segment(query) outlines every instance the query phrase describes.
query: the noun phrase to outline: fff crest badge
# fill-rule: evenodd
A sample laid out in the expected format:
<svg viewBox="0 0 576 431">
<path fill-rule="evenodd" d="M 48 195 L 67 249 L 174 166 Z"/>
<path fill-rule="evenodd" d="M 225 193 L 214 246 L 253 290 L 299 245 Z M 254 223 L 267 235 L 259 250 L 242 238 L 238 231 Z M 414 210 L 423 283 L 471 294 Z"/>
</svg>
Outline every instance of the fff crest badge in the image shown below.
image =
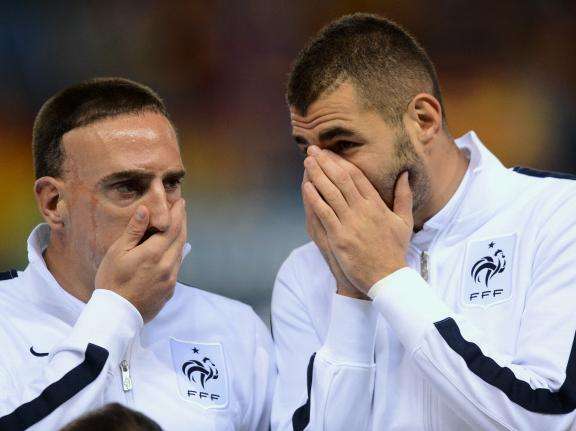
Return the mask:
<svg viewBox="0 0 576 431">
<path fill-rule="evenodd" d="M 484 307 L 503 302 L 510 298 L 512 294 L 513 280 L 512 269 L 516 243 L 516 234 L 508 235 L 470 242 L 467 247 L 463 279 L 462 300 L 465 305 Z"/>
<path fill-rule="evenodd" d="M 222 345 L 218 343 L 211 343 L 180 340 L 170 337 L 170 345 L 172 361 L 177 380 L 179 393 L 181 397 L 204 408 L 225 408 L 228 403 L 228 378 Z"/>
</svg>

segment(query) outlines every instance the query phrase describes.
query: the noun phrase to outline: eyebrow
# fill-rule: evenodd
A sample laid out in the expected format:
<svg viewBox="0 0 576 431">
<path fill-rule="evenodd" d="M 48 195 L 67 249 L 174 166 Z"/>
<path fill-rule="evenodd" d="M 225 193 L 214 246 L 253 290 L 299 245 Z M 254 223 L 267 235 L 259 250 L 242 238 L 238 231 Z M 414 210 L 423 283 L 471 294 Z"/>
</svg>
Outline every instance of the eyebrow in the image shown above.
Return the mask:
<svg viewBox="0 0 576 431">
<path fill-rule="evenodd" d="M 360 138 L 362 138 L 361 134 L 353 130 L 338 126 L 329 129 L 323 132 L 319 136 L 319 141 L 329 141 L 337 137 L 346 137 L 357 136 Z M 302 145 L 309 145 L 306 139 L 297 135 L 292 137 L 296 143 Z"/>
<path fill-rule="evenodd" d="M 358 134 L 355 131 L 341 127 L 334 127 L 322 132 L 319 136 L 319 141 L 328 141 L 333 139 L 337 137 L 348 137 L 353 136 Z"/>
<path fill-rule="evenodd" d="M 186 174 L 186 171 L 182 169 L 180 170 L 174 171 L 170 171 L 166 173 L 163 177 L 163 180 L 169 179 L 173 180 L 176 179 L 176 180 L 184 178 Z"/>
<path fill-rule="evenodd" d="M 116 172 L 106 176 L 99 181 L 98 182 L 99 185 L 105 185 L 127 180 L 131 180 L 148 181 L 154 178 L 154 174 L 149 172 L 138 170 L 126 170 L 122 171 Z M 163 180 L 170 179 L 179 179 L 184 177 L 186 173 L 184 170 L 177 170 L 175 171 L 169 171 L 163 175 Z"/>
</svg>

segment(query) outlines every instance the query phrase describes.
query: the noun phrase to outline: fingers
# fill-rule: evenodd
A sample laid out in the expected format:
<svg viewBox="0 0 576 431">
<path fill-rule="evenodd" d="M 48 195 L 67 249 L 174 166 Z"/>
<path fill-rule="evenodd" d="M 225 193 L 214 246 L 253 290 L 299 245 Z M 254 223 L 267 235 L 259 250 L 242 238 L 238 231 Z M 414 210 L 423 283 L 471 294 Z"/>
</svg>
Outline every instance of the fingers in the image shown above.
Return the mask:
<svg viewBox="0 0 576 431">
<path fill-rule="evenodd" d="M 161 263 L 168 268 L 172 268 L 170 274 L 176 278 L 182 262 L 182 257 L 183 251 L 187 236 L 187 230 L 186 223 L 184 223 L 175 241 L 172 242 L 167 250 L 164 252 Z"/>
<path fill-rule="evenodd" d="M 318 218 L 324 229 L 328 232 L 332 232 L 339 228 L 340 222 L 336 214 L 329 204 L 327 204 L 319 193 L 315 186 L 312 182 L 309 181 L 303 184 L 302 189 L 303 198 L 305 207 L 308 206 Z"/>
<path fill-rule="evenodd" d="M 304 160 L 304 165 L 308 174 L 309 182 L 312 183 L 317 191 L 329 206 L 333 209 L 335 214 L 340 218 L 344 217 L 349 206 L 341 191 L 331 180 L 325 173 L 320 166 L 319 161 L 314 157 L 309 157 Z"/>
<path fill-rule="evenodd" d="M 306 226 L 308 234 L 313 241 L 318 243 L 325 234 L 325 231 L 320 221 L 310 206 L 309 200 L 304 197 L 304 185 L 308 181 L 304 181 L 302 185 L 302 194 L 305 214 L 306 222 Z"/>
<path fill-rule="evenodd" d="M 413 216 L 412 212 L 413 202 L 413 195 L 409 183 L 409 174 L 407 170 L 400 175 L 395 186 L 394 199 L 393 212 L 405 221 L 409 226 L 413 226 Z"/>
<path fill-rule="evenodd" d="M 348 173 L 360 195 L 366 199 L 374 199 L 380 196 L 379 194 L 372 184 L 361 170 L 356 166 L 342 157 L 329 150 L 323 150 L 327 158 L 331 159 L 334 163 L 338 164 L 340 168 Z"/>
<path fill-rule="evenodd" d="M 127 251 L 132 249 L 137 246 L 147 229 L 150 216 L 149 210 L 144 205 L 140 205 L 129 221 L 129 222 L 120 240 L 122 247 Z"/>
<path fill-rule="evenodd" d="M 185 209 L 183 209 L 179 232 L 177 237 L 171 245 L 169 250 L 175 250 L 175 256 L 179 262 L 181 259 L 182 255 L 187 238 L 187 225 L 186 214 Z"/>
<path fill-rule="evenodd" d="M 309 146 L 308 154 L 314 157 L 325 174 L 338 189 L 341 192 L 349 206 L 351 206 L 363 197 L 362 196 L 347 169 L 343 169 L 337 161 L 338 156 L 330 151 L 323 151 L 315 146 Z"/>
<path fill-rule="evenodd" d="M 312 217 L 314 214 L 309 204 L 307 199 L 305 197 L 305 185 L 308 181 L 306 178 L 306 171 L 305 174 L 305 178 L 302 183 L 301 188 L 301 193 L 303 201 L 303 205 L 305 214 L 306 226 L 309 235 L 313 240 L 313 222 Z"/>
<path fill-rule="evenodd" d="M 301 190 L 302 194 L 305 214 L 306 224 L 306 229 L 309 236 L 311 240 L 315 242 L 316 244 L 321 250 L 326 247 L 327 241 L 326 232 L 320 221 L 312 209 L 309 200 L 305 195 L 304 186 L 308 181 L 306 170 L 305 172 Z"/>
<path fill-rule="evenodd" d="M 170 210 L 171 221 L 170 226 L 166 231 L 157 233 L 151 236 L 148 240 L 141 244 L 140 248 L 144 251 L 147 250 L 159 255 L 164 253 L 179 237 L 181 231 L 185 226 L 186 215 L 185 208 L 185 203 L 184 199 L 180 199 L 173 204 Z"/>
<path fill-rule="evenodd" d="M 306 197 L 304 200 L 304 206 L 306 218 L 306 224 L 308 235 L 312 239 L 319 249 L 324 258 L 331 268 L 337 268 L 333 265 L 337 265 L 336 261 L 330 248 L 326 232 L 320 220 L 311 208 Z M 303 195 L 304 197 L 304 190 Z"/>
</svg>

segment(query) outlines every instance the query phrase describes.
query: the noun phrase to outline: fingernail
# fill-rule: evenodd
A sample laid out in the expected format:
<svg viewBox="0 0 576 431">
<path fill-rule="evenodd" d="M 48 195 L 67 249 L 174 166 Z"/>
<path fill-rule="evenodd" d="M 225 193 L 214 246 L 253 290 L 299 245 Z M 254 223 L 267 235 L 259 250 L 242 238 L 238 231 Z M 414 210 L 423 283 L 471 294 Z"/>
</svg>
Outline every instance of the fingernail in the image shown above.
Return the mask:
<svg viewBox="0 0 576 431">
<path fill-rule="evenodd" d="M 145 220 L 144 219 L 146 215 L 146 212 L 144 208 L 143 207 L 139 207 L 136 212 L 136 219 L 139 221 Z"/>
<path fill-rule="evenodd" d="M 311 155 L 316 155 L 320 154 L 321 150 L 316 146 L 314 145 L 312 145 L 308 147 L 308 154 Z"/>
</svg>

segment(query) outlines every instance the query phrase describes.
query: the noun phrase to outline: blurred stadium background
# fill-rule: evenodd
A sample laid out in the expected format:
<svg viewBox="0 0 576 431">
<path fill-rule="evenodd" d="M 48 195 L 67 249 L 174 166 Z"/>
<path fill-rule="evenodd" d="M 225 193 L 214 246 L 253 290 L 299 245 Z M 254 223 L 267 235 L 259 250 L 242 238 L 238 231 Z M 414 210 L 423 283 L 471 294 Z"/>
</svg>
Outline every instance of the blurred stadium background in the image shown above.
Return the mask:
<svg viewBox="0 0 576 431">
<path fill-rule="evenodd" d="M 194 249 L 182 269 L 182 281 L 247 302 L 267 321 L 273 280 L 277 269 L 290 250 L 307 241 L 299 195 L 301 160 L 290 137 L 288 116 L 283 97 L 285 78 L 291 62 L 302 44 L 326 22 L 348 12 L 369 11 L 388 16 L 408 28 L 425 45 L 437 67 L 446 100 L 449 126 L 456 136 L 472 128 L 507 165 L 526 165 L 543 169 L 576 172 L 576 50 L 576 2 L 548 0 L 498 1 L 418 0 L 230 1 L 37 1 L 1 1 L 0 22 L 0 270 L 26 267 L 25 239 L 39 219 L 32 194 L 31 129 L 34 115 L 47 97 L 70 83 L 96 76 L 123 76 L 148 84 L 163 96 L 180 132 L 184 161 L 189 171 L 185 186 L 189 219 L 189 239 Z"/>
</svg>

